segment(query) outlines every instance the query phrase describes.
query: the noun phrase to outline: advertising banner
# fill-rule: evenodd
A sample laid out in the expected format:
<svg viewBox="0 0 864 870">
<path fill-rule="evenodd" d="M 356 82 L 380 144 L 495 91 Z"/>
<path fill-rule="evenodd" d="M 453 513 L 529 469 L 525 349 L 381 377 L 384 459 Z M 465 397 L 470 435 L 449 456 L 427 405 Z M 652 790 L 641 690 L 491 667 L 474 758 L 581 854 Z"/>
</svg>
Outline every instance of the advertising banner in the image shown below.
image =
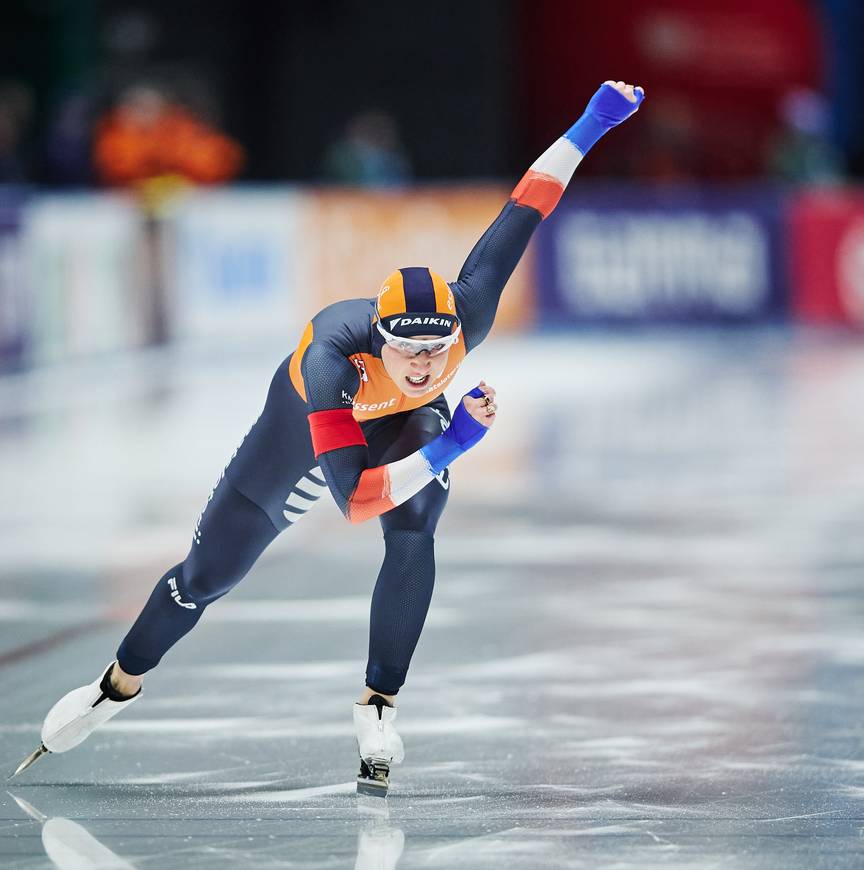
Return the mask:
<svg viewBox="0 0 864 870">
<path fill-rule="evenodd" d="M 346 298 L 375 296 L 384 278 L 394 270 L 404 266 L 428 266 L 449 281 L 455 280 L 464 261 L 476 243 L 507 202 L 510 194 L 509 186 L 447 188 L 443 187 L 404 191 L 363 191 L 347 190 L 311 192 L 304 209 L 304 273 L 302 284 L 309 292 L 302 300 L 307 318 L 325 304 Z M 501 301 L 493 332 L 520 328 L 533 321 L 533 255 L 529 248 L 510 280 Z"/>
<path fill-rule="evenodd" d="M 791 203 L 789 218 L 789 255 L 793 279 L 792 310 L 796 319 L 810 323 L 856 324 L 864 327 L 864 192 L 822 190 L 799 194 Z"/>
<path fill-rule="evenodd" d="M 23 363 L 28 335 L 28 320 L 29 310 L 26 305 L 26 281 L 24 273 L 20 227 L 22 209 L 26 194 L 22 191 L 11 189 L 0 189 L 0 372 L 20 367 Z"/>
<path fill-rule="evenodd" d="M 857 5 L 778 0 L 621 0 L 609 5 L 568 0 L 533 0 L 519 5 L 522 22 L 517 31 L 524 66 L 519 89 L 525 137 L 526 157 L 540 153 L 576 119 L 588 99 L 602 80 L 611 76 L 645 86 L 649 103 L 639 116 L 604 139 L 579 169 L 579 175 L 618 175 L 624 167 L 638 165 L 639 176 L 661 180 L 752 176 L 764 173 L 765 157 L 774 147 L 784 98 L 797 89 L 820 90 L 824 87 L 823 54 L 829 44 L 822 29 L 826 5 Z M 590 35 L 578 40 L 578 51 L 573 51 L 573 34 Z"/>
<path fill-rule="evenodd" d="M 287 189 L 247 189 L 197 190 L 186 195 L 165 225 L 167 306 L 170 314 L 170 333 L 179 339 L 227 341 L 241 343 L 258 338 L 282 335 L 293 338 L 301 325 L 297 312 L 297 296 L 314 292 L 308 287 L 298 287 L 297 262 L 299 249 L 298 220 L 304 195 Z"/>
<path fill-rule="evenodd" d="M 540 324 L 547 326 L 596 322 L 760 321 L 781 315 L 785 302 L 786 291 L 781 257 L 780 200 L 771 194 L 737 194 L 684 189 L 655 193 L 641 188 L 573 190 L 538 230 L 538 301 Z"/>
<path fill-rule="evenodd" d="M 42 195 L 32 200 L 26 208 L 23 224 L 28 287 L 32 288 L 34 357 L 36 362 L 53 361 L 88 354 L 129 349 L 145 344 L 149 302 L 147 297 L 142 264 L 142 218 L 133 199 L 114 194 Z"/>
</svg>

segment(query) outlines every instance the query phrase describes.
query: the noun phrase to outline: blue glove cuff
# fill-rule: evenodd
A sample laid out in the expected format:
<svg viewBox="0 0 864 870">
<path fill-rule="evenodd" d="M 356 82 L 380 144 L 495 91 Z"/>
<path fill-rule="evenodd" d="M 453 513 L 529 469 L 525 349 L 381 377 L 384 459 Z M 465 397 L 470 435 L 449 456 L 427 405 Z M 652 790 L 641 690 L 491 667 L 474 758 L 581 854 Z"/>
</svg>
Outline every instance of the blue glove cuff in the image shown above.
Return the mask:
<svg viewBox="0 0 864 870">
<path fill-rule="evenodd" d="M 454 413 L 450 427 L 439 436 L 421 448 L 421 452 L 424 456 L 433 474 L 439 474 L 457 458 L 477 443 L 486 433 L 488 429 L 472 417 L 465 408 L 461 399 Z M 476 398 L 483 398 L 484 392 L 478 386 L 466 394 Z"/>
<path fill-rule="evenodd" d="M 425 458 L 431 472 L 435 475 L 439 474 L 464 452 L 457 442 L 449 434 L 449 429 L 432 441 L 422 447 L 420 451 Z"/>
<path fill-rule="evenodd" d="M 586 112 L 564 135 L 580 152 L 584 156 L 589 150 L 609 128 L 605 126 L 593 116 Z"/>
</svg>

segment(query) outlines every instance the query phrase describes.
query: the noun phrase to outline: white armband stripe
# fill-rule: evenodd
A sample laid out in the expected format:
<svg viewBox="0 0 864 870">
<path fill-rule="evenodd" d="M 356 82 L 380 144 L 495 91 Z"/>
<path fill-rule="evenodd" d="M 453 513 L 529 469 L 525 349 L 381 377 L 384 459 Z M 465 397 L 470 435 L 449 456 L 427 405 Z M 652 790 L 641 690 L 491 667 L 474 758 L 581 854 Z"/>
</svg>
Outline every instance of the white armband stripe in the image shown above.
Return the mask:
<svg viewBox="0 0 864 870">
<path fill-rule="evenodd" d="M 387 466 L 390 488 L 389 496 L 394 505 L 402 504 L 414 495 L 435 478 L 426 459 L 419 450 L 407 457 L 390 463 Z"/>
<path fill-rule="evenodd" d="M 562 186 L 566 187 L 579 164 L 583 158 L 583 154 L 566 138 L 560 137 L 532 164 L 531 169 L 536 172 L 551 176 L 561 182 Z"/>
</svg>

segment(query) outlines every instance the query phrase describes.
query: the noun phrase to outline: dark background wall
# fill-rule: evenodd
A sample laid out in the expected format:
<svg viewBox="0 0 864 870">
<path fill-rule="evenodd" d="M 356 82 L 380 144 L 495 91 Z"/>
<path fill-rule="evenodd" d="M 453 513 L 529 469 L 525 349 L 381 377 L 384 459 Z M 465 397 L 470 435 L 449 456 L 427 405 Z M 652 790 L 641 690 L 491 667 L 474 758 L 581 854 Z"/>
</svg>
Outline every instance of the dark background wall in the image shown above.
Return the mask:
<svg viewBox="0 0 864 870">
<path fill-rule="evenodd" d="M 589 173 L 637 175 L 654 160 L 659 175 L 683 165 L 686 177 L 748 177 L 763 171 L 783 87 L 804 86 L 825 92 L 831 106 L 833 135 L 852 173 L 864 170 L 864 69 L 864 4 L 845 0 L 625 0 L 606 6 L 574 0 L 439 0 L 433 4 L 329 0 L 307 3 L 224 0 L 19 0 L 4 7 L 0 52 L 0 81 L 26 84 L 33 99 L 25 135 L 27 171 L 34 180 L 43 180 L 40 144 L 65 99 L 75 92 L 85 96 L 94 119 L 124 86 L 140 80 L 156 82 L 241 142 L 247 155 L 243 178 L 309 180 L 318 177 L 323 153 L 351 117 L 365 109 L 383 109 L 395 117 L 416 175 L 422 179 L 512 175 L 572 121 L 599 80 L 611 75 L 643 81 L 652 98 L 652 119 L 632 128 L 590 166 Z"/>
<path fill-rule="evenodd" d="M 442 0 L 433 4 L 408 4 L 394 0 L 366 4 L 355 0 L 321 0 L 315 3 L 262 3 L 231 0 L 148 0 L 144 2 L 73 0 L 23 0 L 12 15 L 6 15 L 0 49 L 0 77 L 24 79 L 34 89 L 37 129 L 43 129 L 58 101 L 73 88 L 84 88 L 101 107 L 126 85 L 139 80 L 155 82 L 220 124 L 247 147 L 247 179 L 312 178 L 317 174 L 325 144 L 338 135 L 348 119 L 363 109 L 383 109 L 395 115 L 419 177 L 495 175 L 508 170 L 512 129 L 513 29 L 517 6 L 511 2 Z"/>
</svg>

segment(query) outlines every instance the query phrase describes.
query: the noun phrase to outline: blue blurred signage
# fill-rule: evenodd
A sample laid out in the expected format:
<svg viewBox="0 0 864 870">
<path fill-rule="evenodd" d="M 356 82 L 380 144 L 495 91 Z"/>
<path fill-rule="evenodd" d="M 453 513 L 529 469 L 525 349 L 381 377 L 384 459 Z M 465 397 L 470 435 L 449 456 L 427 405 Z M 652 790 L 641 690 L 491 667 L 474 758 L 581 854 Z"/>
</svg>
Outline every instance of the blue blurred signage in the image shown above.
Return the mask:
<svg viewBox="0 0 864 870">
<path fill-rule="evenodd" d="M 784 306 L 786 294 L 780 263 L 780 199 L 769 193 L 760 195 L 676 191 L 673 195 L 636 190 L 576 190 L 558 208 L 538 231 L 538 304 L 540 325 L 555 326 L 569 323 L 677 321 L 759 321 L 779 315 Z"/>
<path fill-rule="evenodd" d="M 168 264 L 169 309 L 171 313 L 172 334 L 179 339 L 246 342 L 270 335 L 288 336 L 298 325 L 295 300 L 296 272 L 300 242 L 298 238 L 299 194 L 283 189 L 218 189 L 194 191 L 180 204 L 167 227 L 166 234 L 172 254 Z"/>
</svg>

